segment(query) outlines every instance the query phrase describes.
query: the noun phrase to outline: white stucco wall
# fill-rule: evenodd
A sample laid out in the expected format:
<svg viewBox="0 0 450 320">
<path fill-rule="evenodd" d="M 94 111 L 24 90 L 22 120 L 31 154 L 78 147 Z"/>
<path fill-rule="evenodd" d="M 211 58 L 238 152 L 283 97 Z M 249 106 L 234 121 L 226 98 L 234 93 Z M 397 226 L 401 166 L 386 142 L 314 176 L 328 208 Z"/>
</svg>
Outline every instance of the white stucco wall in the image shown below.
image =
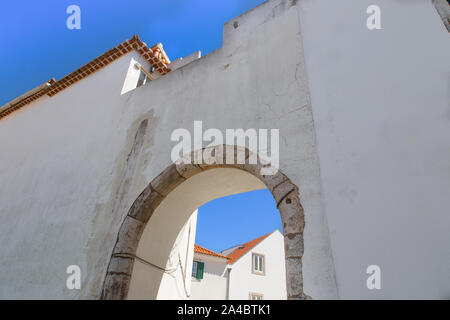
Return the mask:
<svg viewBox="0 0 450 320">
<path fill-rule="evenodd" d="M 248 300 L 250 292 L 254 293 L 263 294 L 265 300 L 285 300 L 287 295 L 286 292 L 286 274 L 284 254 L 284 239 L 282 234 L 277 230 L 270 235 L 253 248 L 238 260 L 231 265 L 232 269 L 230 276 L 230 300 Z M 265 259 L 265 275 L 261 275 L 252 273 L 252 253 L 264 255 Z"/>
<path fill-rule="evenodd" d="M 205 262 L 204 277 L 201 281 L 192 277 L 192 286 L 190 299 L 205 300 L 222 300 L 227 299 L 227 283 L 229 280 L 229 291 L 228 298 L 231 300 L 248 300 L 251 293 L 263 294 L 264 299 L 281 300 L 285 300 L 287 296 L 286 289 L 286 277 L 284 243 L 284 236 L 277 230 L 232 264 L 228 264 L 226 260 L 202 254 L 195 253 L 194 261 Z M 260 275 L 252 273 L 252 253 L 264 255 L 265 259 L 265 275 Z M 227 250 L 221 253 L 226 254 L 230 250 Z M 231 269 L 231 273 L 228 273 L 227 269 Z"/>
<path fill-rule="evenodd" d="M 177 237 L 169 256 L 165 268 L 170 271 L 163 274 L 156 299 L 162 299 L 164 300 L 173 299 L 177 300 L 182 299 L 186 299 L 190 296 L 191 290 L 191 277 L 193 258 L 195 240 L 197 216 L 197 209 L 185 224 Z M 141 298 L 138 294 L 135 298 Z"/>
<path fill-rule="evenodd" d="M 126 56 L 50 98 L 45 97 L 0 120 L 0 180 L 2 188 L 0 195 L 0 241 L 9 244 L 0 250 L 0 298 L 99 298 L 106 269 L 121 223 L 133 202 L 148 183 L 171 164 L 170 153 L 174 144 L 170 140 L 171 133 L 178 128 L 192 129 L 194 120 L 203 120 L 204 128 L 217 128 L 224 132 L 226 128 L 280 128 L 280 169 L 301 189 L 301 198 L 306 217 L 304 268 L 305 292 L 317 298 L 336 297 L 333 267 L 322 197 L 311 110 L 304 68 L 297 10 L 289 1 L 273 0 L 224 25 L 224 43 L 222 48 L 144 86 L 120 95 L 132 57 L 142 64 L 135 53 Z M 82 273 L 82 290 L 67 290 L 66 285 L 66 267 L 73 264 L 79 265 Z M 144 119 L 149 121 L 143 137 L 135 135 Z M 169 242 L 174 242 L 178 231 Z"/>
<path fill-rule="evenodd" d="M 133 202 L 148 183 L 170 165 L 171 132 L 179 127 L 192 130 L 193 120 L 203 120 L 204 128 L 280 128 L 280 168 L 299 188 L 305 215 L 303 270 L 305 292 L 316 299 L 337 297 L 346 298 L 448 298 L 450 294 L 448 233 L 450 229 L 450 201 L 446 191 L 450 190 L 449 91 L 448 35 L 435 9 L 425 0 L 403 1 L 377 0 L 382 10 L 382 30 L 369 31 L 365 26 L 366 8 L 371 2 L 364 0 L 301 0 L 293 7 L 291 1 L 273 0 L 225 24 L 222 48 L 144 86 L 120 95 L 131 59 L 140 59 L 135 52 L 126 56 L 50 98 L 44 97 L 0 120 L 0 220 L 0 242 L 5 243 L 0 252 L 0 298 L 99 298 L 106 269 L 121 223 Z M 382 271 L 382 290 L 367 290 L 365 269 L 370 264 L 379 264 Z M 80 265 L 82 273 L 82 290 L 67 290 L 66 285 L 66 267 L 73 264 Z M 149 121 L 138 151 L 133 148 L 138 128 L 144 118 Z M 176 240 L 179 229 L 168 229 L 169 244 Z M 179 221 L 177 228 L 183 226 L 196 206 Z M 211 194 L 204 193 L 198 198 L 211 200 Z M 226 186 L 234 191 L 234 180 Z"/>
<path fill-rule="evenodd" d="M 450 46 L 449 35 L 436 10 L 428 0 L 401 1 L 383 0 L 303 0 L 298 2 L 302 36 L 318 146 L 322 181 L 326 200 L 325 204 L 330 230 L 340 298 L 394 299 L 423 298 L 449 299 L 450 295 L 450 196 L 450 90 Z M 369 31 L 366 27 L 366 8 L 372 4 L 380 5 L 382 30 Z M 366 286 L 366 267 L 373 264 L 381 267 L 381 290 L 368 290 Z"/>
<path fill-rule="evenodd" d="M 183 300 L 188 298 L 191 290 L 191 276 L 197 216 L 197 211 L 195 211 L 181 229 L 178 234 L 171 248 L 165 264 L 153 256 L 137 254 L 138 257 L 145 257 L 144 260 L 136 260 L 134 267 L 134 275 L 133 284 L 130 289 L 128 295 L 128 299 L 132 300 L 149 298 L 163 300 Z M 157 249 L 157 244 L 148 244 L 142 250 L 153 250 Z M 156 294 L 149 297 L 148 293 L 154 290 Z"/>
<path fill-rule="evenodd" d="M 190 300 L 226 300 L 227 280 L 227 266 L 228 268 L 227 260 L 222 258 L 218 258 L 202 254 L 194 253 L 194 261 L 204 262 L 204 270 L 203 279 L 197 279 L 192 276 L 191 285 L 191 293 Z"/>
<path fill-rule="evenodd" d="M 131 58 L 146 64 L 134 51 L 51 98 L 45 96 L 0 120 L 0 142 L 2 149 L 0 156 L 0 216 L 2 220 L 0 227 L 0 240 L 9 244 L 1 249 L 0 260 L 0 298 L 22 299 L 31 298 L 74 298 L 99 296 L 101 274 L 97 274 L 108 262 L 108 255 L 114 243 L 122 218 L 119 212 L 130 206 L 139 190 L 134 190 L 132 197 L 128 198 L 128 189 L 124 189 L 125 179 L 120 176 L 125 169 L 125 160 L 130 151 L 126 143 L 132 143 L 137 126 L 127 134 L 128 128 L 134 117 L 125 111 L 129 95 L 120 95 Z M 68 276 L 65 271 L 69 265 L 77 265 L 81 268 L 82 290 L 68 290 L 65 283 Z M 137 162 L 131 162 L 128 171 L 129 179 L 135 178 Z"/>
</svg>

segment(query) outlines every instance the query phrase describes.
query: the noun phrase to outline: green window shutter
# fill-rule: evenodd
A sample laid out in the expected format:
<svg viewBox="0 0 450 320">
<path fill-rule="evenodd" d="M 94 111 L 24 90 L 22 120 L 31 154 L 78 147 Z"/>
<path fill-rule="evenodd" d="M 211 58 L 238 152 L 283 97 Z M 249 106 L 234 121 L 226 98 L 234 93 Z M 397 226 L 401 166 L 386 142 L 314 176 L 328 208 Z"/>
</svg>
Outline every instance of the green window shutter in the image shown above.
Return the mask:
<svg viewBox="0 0 450 320">
<path fill-rule="evenodd" d="M 198 263 L 197 261 L 193 261 L 192 276 L 196 278 L 197 276 L 197 269 Z"/>
<path fill-rule="evenodd" d="M 198 262 L 197 265 L 197 277 L 195 278 L 199 279 L 203 279 L 204 267 L 204 263 L 202 262 Z"/>
</svg>

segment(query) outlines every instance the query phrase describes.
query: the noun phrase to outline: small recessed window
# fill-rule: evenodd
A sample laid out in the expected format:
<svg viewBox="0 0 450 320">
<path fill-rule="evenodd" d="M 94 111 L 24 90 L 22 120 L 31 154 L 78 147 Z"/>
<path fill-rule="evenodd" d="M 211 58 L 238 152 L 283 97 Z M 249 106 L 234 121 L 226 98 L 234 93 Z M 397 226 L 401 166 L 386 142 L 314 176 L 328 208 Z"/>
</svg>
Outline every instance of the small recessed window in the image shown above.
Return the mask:
<svg viewBox="0 0 450 320">
<path fill-rule="evenodd" d="M 252 300 L 263 300 L 263 294 L 255 293 L 250 293 L 249 295 L 249 299 Z"/>
<path fill-rule="evenodd" d="M 193 277 L 200 280 L 201 279 L 203 279 L 204 265 L 204 263 L 202 262 L 197 261 L 193 261 L 192 277 Z"/>
<path fill-rule="evenodd" d="M 265 273 L 265 259 L 264 255 L 258 254 L 253 254 L 252 257 L 252 272 L 256 274 L 259 274 L 264 275 Z"/>
<path fill-rule="evenodd" d="M 137 84 L 136 88 L 137 87 L 139 87 L 147 83 L 148 79 L 148 78 L 145 73 L 141 70 L 139 76 Z"/>
</svg>

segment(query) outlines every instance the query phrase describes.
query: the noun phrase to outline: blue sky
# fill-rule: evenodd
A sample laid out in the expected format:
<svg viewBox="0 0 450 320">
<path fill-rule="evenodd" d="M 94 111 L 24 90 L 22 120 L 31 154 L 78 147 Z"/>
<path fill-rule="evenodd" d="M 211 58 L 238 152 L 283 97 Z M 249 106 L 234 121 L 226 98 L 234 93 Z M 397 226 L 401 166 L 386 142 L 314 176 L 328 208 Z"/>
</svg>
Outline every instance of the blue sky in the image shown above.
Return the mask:
<svg viewBox="0 0 450 320">
<path fill-rule="evenodd" d="M 263 0 L 106 0 L 15 0 L 2 2 L 0 13 L 0 41 L 1 45 L 0 56 L 0 106 L 53 77 L 57 80 L 88 62 L 113 47 L 136 34 L 149 45 L 162 42 L 166 51 L 171 59 L 182 57 L 201 49 L 203 56 L 222 46 L 222 27 L 225 22 L 243 13 L 264 2 Z M 68 30 L 65 22 L 69 16 L 66 12 L 67 6 L 74 4 L 81 8 L 81 30 Z"/>
<path fill-rule="evenodd" d="M 274 199 L 268 189 L 263 189 L 239 194 L 217 199 L 210 202 L 200 207 L 198 213 L 196 243 L 209 249 L 218 252 L 231 247 L 235 245 L 247 242 L 253 239 L 278 229 L 282 232 L 281 218 Z"/>
<path fill-rule="evenodd" d="M 222 46 L 222 24 L 264 2 L 263 0 L 122 0 L 32 0 L 3 1 L 0 13 L 0 75 L 0 106 L 53 77 L 58 80 L 113 47 L 136 34 L 149 45 L 161 42 L 170 58 L 173 60 L 201 49 L 203 56 Z M 273 199 L 268 190 L 261 190 L 215 200 L 201 207 L 199 211 L 197 242 L 212 250 L 219 251 L 237 244 L 245 242 L 276 229 L 281 230 L 281 221 Z M 81 30 L 68 30 L 65 22 L 69 16 L 66 12 L 66 8 L 73 3 L 81 8 Z"/>
</svg>

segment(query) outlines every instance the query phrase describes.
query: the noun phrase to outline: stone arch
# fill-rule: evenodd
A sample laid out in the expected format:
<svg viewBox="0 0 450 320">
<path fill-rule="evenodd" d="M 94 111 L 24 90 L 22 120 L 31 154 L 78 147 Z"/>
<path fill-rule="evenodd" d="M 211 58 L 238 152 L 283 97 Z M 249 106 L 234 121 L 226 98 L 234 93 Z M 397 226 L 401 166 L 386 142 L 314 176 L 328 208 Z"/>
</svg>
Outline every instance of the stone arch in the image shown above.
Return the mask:
<svg viewBox="0 0 450 320">
<path fill-rule="evenodd" d="M 297 186 L 292 183 L 289 178 L 279 170 L 273 175 L 261 175 L 261 169 L 265 166 L 257 154 L 257 164 L 248 164 L 250 155 L 254 154 L 244 147 L 224 145 L 219 145 L 194 151 L 169 166 L 154 179 L 148 185 L 136 199 L 124 219 L 118 233 L 115 245 L 110 258 L 102 288 L 101 299 L 127 299 L 135 259 L 140 259 L 135 255 L 138 245 L 145 228 L 155 210 L 172 191 L 185 181 L 198 174 L 205 171 L 218 168 L 231 168 L 243 170 L 260 179 L 270 191 L 274 198 L 281 216 L 284 233 L 287 299 L 303 299 L 307 298 L 303 291 L 302 260 L 304 247 L 303 245 L 304 215 Z M 203 156 L 203 164 L 195 164 L 193 161 L 200 151 Z M 234 152 L 234 164 L 226 164 L 228 152 Z M 240 152 L 245 155 L 245 163 L 237 165 L 237 155 Z"/>
</svg>

